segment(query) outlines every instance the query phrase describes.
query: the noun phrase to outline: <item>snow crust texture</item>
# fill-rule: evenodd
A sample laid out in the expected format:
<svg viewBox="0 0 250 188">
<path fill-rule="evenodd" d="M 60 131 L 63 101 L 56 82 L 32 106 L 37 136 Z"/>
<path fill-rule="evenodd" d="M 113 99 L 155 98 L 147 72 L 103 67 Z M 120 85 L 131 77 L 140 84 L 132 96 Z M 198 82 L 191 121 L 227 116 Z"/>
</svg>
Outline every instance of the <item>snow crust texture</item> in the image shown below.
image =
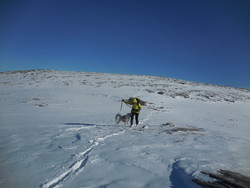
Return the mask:
<svg viewBox="0 0 250 188">
<path fill-rule="evenodd" d="M 125 187 L 142 188 L 150 187 L 193 188 L 200 187 L 191 180 L 211 181 L 212 180 L 201 172 L 214 173 L 221 169 L 232 171 L 248 176 L 250 175 L 250 150 L 249 146 L 250 138 L 250 90 L 218 86 L 160 77 L 98 73 L 56 71 L 50 70 L 31 70 L 25 71 L 4 72 L 0 73 L 0 167 L 0 187 L 7 188 L 17 187 L 22 188 L 32 187 L 49 188 L 61 187 L 65 188 L 78 187 L 100 188 Z M 147 102 L 140 114 L 140 125 L 127 128 L 124 124 L 115 125 L 115 116 L 118 112 L 124 115 L 130 111 L 129 107 L 121 104 L 121 100 L 131 97 L 137 97 Z"/>
</svg>

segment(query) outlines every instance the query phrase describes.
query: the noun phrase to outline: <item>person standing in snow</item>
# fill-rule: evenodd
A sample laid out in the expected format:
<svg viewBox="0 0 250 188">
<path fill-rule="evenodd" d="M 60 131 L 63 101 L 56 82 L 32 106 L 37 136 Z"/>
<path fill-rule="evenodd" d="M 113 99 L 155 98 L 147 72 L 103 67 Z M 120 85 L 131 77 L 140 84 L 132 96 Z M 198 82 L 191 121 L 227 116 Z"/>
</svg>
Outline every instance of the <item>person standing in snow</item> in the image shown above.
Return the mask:
<svg viewBox="0 0 250 188">
<path fill-rule="evenodd" d="M 131 127 L 133 124 L 133 120 L 135 115 L 136 125 L 140 124 L 139 123 L 139 115 L 140 111 L 142 108 L 141 104 L 139 102 L 136 98 L 131 99 L 133 100 L 124 100 L 123 98 L 122 102 L 125 102 L 127 104 L 132 105 L 131 114 Z"/>
</svg>

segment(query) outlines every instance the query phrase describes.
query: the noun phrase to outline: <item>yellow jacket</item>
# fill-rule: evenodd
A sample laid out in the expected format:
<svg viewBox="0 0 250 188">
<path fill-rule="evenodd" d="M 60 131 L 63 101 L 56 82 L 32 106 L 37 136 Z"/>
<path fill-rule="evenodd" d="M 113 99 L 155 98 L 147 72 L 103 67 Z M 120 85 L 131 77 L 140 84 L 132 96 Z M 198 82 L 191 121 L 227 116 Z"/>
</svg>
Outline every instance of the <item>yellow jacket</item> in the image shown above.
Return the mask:
<svg viewBox="0 0 250 188">
<path fill-rule="evenodd" d="M 128 103 L 126 104 L 132 105 L 132 109 L 131 112 L 134 113 L 139 113 L 142 108 L 141 104 L 138 102 L 136 98 L 135 98 L 131 101 L 133 102 L 129 102 L 128 100 L 123 100 L 123 102 Z"/>
</svg>

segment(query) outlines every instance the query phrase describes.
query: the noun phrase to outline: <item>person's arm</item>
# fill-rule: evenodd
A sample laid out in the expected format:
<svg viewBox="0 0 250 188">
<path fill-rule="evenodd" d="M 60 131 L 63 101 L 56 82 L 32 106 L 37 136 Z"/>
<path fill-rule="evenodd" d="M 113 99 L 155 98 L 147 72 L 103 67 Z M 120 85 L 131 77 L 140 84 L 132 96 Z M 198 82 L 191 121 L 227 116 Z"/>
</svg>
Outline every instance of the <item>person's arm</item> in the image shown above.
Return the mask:
<svg viewBox="0 0 250 188">
<path fill-rule="evenodd" d="M 131 105 L 133 104 L 128 101 L 123 99 L 122 102 L 126 102 L 124 103 Z"/>
<path fill-rule="evenodd" d="M 139 106 L 138 104 L 139 108 L 140 111 L 142 108 L 142 106 L 139 102 Z"/>
</svg>

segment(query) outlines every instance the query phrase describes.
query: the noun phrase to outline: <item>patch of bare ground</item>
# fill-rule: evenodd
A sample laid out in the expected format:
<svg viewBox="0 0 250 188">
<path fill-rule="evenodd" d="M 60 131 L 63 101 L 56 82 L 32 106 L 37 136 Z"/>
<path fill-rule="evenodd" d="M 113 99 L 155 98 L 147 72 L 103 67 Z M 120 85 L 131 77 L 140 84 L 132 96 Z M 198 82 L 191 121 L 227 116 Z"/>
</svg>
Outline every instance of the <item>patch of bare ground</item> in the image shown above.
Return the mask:
<svg viewBox="0 0 250 188">
<path fill-rule="evenodd" d="M 178 132 L 202 132 L 205 130 L 203 128 L 189 127 L 179 127 L 177 128 L 169 129 L 165 131 L 167 134 L 170 134 Z"/>
<path fill-rule="evenodd" d="M 204 188 L 250 188 L 250 177 L 248 177 L 238 173 L 226 170 L 219 170 L 219 174 L 210 173 L 206 172 L 200 172 L 214 179 L 216 180 L 211 182 L 197 179 L 193 179 L 193 183 L 194 182 Z"/>
</svg>

